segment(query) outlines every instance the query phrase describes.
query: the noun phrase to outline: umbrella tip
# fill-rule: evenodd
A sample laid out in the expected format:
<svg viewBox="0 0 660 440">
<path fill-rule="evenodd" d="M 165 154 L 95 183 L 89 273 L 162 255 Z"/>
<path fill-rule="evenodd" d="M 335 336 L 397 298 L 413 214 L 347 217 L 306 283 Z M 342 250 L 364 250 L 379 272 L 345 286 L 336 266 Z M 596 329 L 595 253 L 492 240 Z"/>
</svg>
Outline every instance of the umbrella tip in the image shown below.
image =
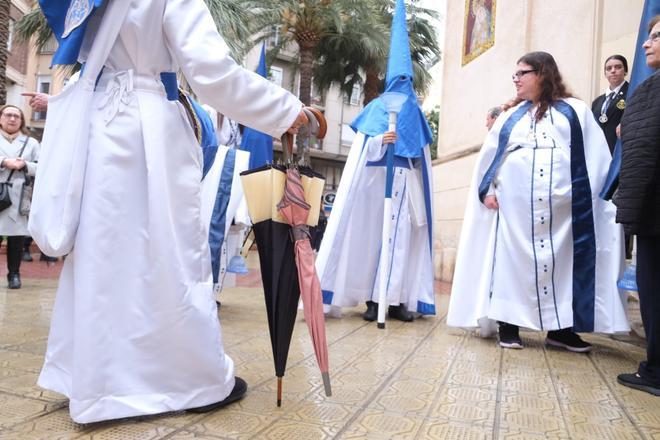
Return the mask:
<svg viewBox="0 0 660 440">
<path fill-rule="evenodd" d="M 277 377 L 277 407 L 281 407 L 282 399 L 282 377 Z"/>
<path fill-rule="evenodd" d="M 385 329 L 385 323 L 377 323 L 377 327 L 380 329 Z"/>
<path fill-rule="evenodd" d="M 329 373 L 327 372 L 321 372 L 326 396 L 328 397 L 332 396 L 331 386 L 330 382 Z"/>
</svg>

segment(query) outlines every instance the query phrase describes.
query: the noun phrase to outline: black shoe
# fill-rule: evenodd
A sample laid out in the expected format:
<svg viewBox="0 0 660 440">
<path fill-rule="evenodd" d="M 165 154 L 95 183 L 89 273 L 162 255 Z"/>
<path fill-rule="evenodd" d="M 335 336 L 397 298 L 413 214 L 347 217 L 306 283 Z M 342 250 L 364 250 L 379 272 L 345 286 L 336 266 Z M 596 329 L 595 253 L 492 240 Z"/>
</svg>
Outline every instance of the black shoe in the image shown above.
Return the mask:
<svg viewBox="0 0 660 440">
<path fill-rule="evenodd" d="M 377 319 L 378 309 L 378 305 L 376 302 L 370 301 L 366 301 L 367 309 L 364 313 L 363 315 L 363 319 L 367 321 L 374 321 Z"/>
<path fill-rule="evenodd" d="M 57 262 L 58 260 L 58 258 L 56 257 L 52 257 L 42 253 L 41 252 L 40 261 L 49 262 Z"/>
<path fill-rule="evenodd" d="M 235 384 L 231 392 L 224 400 L 200 407 L 187 409 L 187 411 L 195 413 L 204 413 L 219 409 L 239 400 L 245 396 L 247 389 L 247 383 L 243 379 L 239 377 L 235 377 Z"/>
<path fill-rule="evenodd" d="M 407 310 L 404 304 L 400 304 L 399 306 L 389 306 L 388 311 L 388 315 L 390 319 L 394 319 L 399 320 L 405 322 L 413 322 L 414 318 L 413 314 Z"/>
<path fill-rule="evenodd" d="M 33 258 L 30 253 L 29 250 L 24 250 L 22 257 L 22 261 L 27 262 L 32 262 L 33 260 Z"/>
<path fill-rule="evenodd" d="M 17 272 L 12 274 L 8 274 L 7 276 L 8 282 L 8 288 L 11 289 L 20 289 L 21 287 L 21 281 L 20 276 Z"/>
<path fill-rule="evenodd" d="M 566 329 L 560 329 L 562 330 L 549 331 L 544 342 L 548 345 L 563 348 L 569 351 L 574 352 L 585 353 L 592 350 L 592 345 L 582 340 L 578 334 Z"/>
<path fill-rule="evenodd" d="M 660 396 L 660 387 L 653 384 L 649 382 L 637 373 L 632 373 L 630 374 L 619 374 L 617 377 L 617 381 L 621 384 L 625 386 L 652 394 L 656 396 Z"/>
<path fill-rule="evenodd" d="M 502 322 L 499 322 L 499 345 L 504 348 L 517 349 L 523 349 L 522 341 L 519 335 L 519 328 L 518 326 Z"/>
</svg>

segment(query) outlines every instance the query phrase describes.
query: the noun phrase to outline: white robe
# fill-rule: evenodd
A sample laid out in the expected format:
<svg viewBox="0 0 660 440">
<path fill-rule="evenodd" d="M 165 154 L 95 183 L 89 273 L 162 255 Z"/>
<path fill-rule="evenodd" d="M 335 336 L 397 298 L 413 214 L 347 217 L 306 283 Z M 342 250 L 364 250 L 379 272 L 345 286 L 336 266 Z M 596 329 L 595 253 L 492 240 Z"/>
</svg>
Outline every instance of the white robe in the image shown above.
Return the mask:
<svg viewBox="0 0 660 440">
<path fill-rule="evenodd" d="M 324 304 L 341 307 L 352 307 L 369 300 L 377 302 L 379 293 L 379 260 L 383 219 L 383 205 L 386 170 L 384 166 L 368 166 L 367 162 L 375 162 L 382 159 L 387 149 L 382 144 L 382 136 L 369 137 L 359 132 L 354 141 L 346 164 L 316 261 L 316 268 L 324 295 Z M 424 183 L 421 161 L 406 160 L 395 168 L 392 196 L 392 216 L 390 224 L 392 241 L 387 297 L 389 305 L 404 304 L 409 311 L 434 315 L 433 270 L 427 212 L 424 194 L 425 188 L 432 188 L 431 181 Z M 430 164 L 429 149 L 425 147 L 426 164 Z M 427 167 L 427 176 L 432 176 Z"/>
<path fill-rule="evenodd" d="M 570 129 L 569 120 L 554 108 L 535 124 L 529 110 L 513 127 L 501 164 L 495 175 L 488 194 L 496 194 L 500 212 L 488 209 L 479 200 L 478 187 L 494 157 L 503 125 L 519 107 L 515 107 L 498 118 L 480 153 L 470 189 L 457 258 L 447 321 L 449 326 L 487 328 L 488 318 L 538 330 L 554 330 L 574 326 L 573 293 L 574 272 L 573 222 L 572 195 Z M 615 206 L 598 197 L 611 160 L 607 144 L 588 107 L 581 101 L 572 98 L 565 100 L 576 112 L 583 134 L 585 157 L 590 186 L 596 249 L 594 316 L 594 331 L 609 333 L 629 330 L 623 300 L 617 288 L 617 280 L 623 267 L 622 229 L 614 222 Z"/>
<path fill-rule="evenodd" d="M 201 406 L 224 399 L 234 386 L 233 361 L 225 354 L 212 289 L 207 227 L 201 216 L 202 154 L 180 102 L 168 101 L 158 75 L 162 72 L 175 72 L 180 68 L 197 95 L 225 115 L 278 137 L 292 124 L 302 106 L 295 97 L 234 63 L 217 31 L 203 0 L 134 1 L 112 50 L 95 95 L 96 112 L 71 117 L 90 117 L 91 130 L 80 222 L 74 248 L 63 268 L 54 308 L 45 362 L 38 385 L 69 397 L 71 418 L 80 423 L 165 412 Z M 98 15 L 93 17 L 86 38 L 91 38 L 98 23 Z"/>
<path fill-rule="evenodd" d="M 250 153 L 242 150 L 233 150 L 236 155 L 232 178 L 230 184 L 230 193 L 225 218 L 224 239 L 218 255 L 220 263 L 218 283 L 213 287 L 216 293 L 221 292 L 228 278 L 227 266 L 232 256 L 236 255 L 237 244 L 236 240 L 237 228 L 232 223 L 240 224 L 240 231 L 247 226 L 238 222 L 245 221 L 247 207 L 240 179 L 240 173 L 248 169 Z M 210 224 L 224 168 L 226 158 L 230 148 L 220 144 L 213 164 L 202 183 L 202 216 L 205 223 Z M 233 280 L 234 276 L 229 276 L 230 284 Z M 226 287 L 232 287 L 232 283 Z"/>
</svg>

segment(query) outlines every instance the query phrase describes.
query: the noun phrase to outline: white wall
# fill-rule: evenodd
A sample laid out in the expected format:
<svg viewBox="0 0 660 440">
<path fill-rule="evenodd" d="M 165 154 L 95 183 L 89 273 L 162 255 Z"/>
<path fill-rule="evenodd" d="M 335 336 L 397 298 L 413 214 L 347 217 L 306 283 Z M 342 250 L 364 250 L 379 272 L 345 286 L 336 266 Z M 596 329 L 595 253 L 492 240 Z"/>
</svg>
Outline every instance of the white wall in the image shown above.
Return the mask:
<svg viewBox="0 0 660 440">
<path fill-rule="evenodd" d="M 553 54 L 568 86 L 576 96 L 590 103 L 605 86 L 602 67 L 605 58 L 612 53 L 620 53 L 627 57 L 631 66 L 643 0 L 497 0 L 495 40 L 494 46 L 471 62 L 462 67 L 462 45 L 465 5 L 465 1 L 450 1 L 447 6 L 446 33 L 443 57 L 443 77 L 441 93 L 438 159 L 434 163 L 434 247 L 436 251 L 436 277 L 450 281 L 453 276 L 453 269 L 468 188 L 477 152 L 486 134 L 484 125 L 486 111 L 493 106 L 502 104 L 516 95 L 511 79 L 518 58 L 529 51 L 543 50 Z"/>
</svg>

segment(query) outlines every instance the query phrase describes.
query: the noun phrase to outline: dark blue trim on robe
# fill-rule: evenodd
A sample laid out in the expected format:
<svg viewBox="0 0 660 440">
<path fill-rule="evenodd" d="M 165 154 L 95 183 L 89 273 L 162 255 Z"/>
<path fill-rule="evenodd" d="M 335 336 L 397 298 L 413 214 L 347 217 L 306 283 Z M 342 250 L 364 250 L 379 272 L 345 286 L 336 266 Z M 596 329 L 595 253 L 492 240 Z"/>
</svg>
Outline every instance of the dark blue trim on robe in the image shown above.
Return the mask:
<svg viewBox="0 0 660 440">
<path fill-rule="evenodd" d="M 161 82 L 162 82 L 166 92 L 167 98 L 170 101 L 177 101 L 179 96 L 178 83 L 176 73 L 172 72 L 161 72 L 160 75 Z"/>
<path fill-rule="evenodd" d="M 618 186 L 618 181 L 622 158 L 622 147 L 621 140 L 617 139 L 613 153 L 612 160 L 609 167 L 607 177 L 599 195 L 600 198 L 607 201 L 611 200 L 614 193 Z"/>
<path fill-rule="evenodd" d="M 479 200 L 483 203 L 494 177 L 500 166 L 513 128 L 520 120 L 532 105 L 531 102 L 527 101 L 520 106 L 505 122 L 500 131 L 498 141 L 498 146 L 494 157 L 479 186 Z"/>
<path fill-rule="evenodd" d="M 401 168 L 410 169 L 410 165 L 407 158 L 397 155 L 393 155 L 393 168 Z M 387 153 L 382 158 L 376 161 L 367 161 L 365 167 L 387 167 Z"/>
<path fill-rule="evenodd" d="M 574 317 L 573 332 L 594 332 L 595 297 L 596 255 L 596 245 L 593 210 L 592 195 L 585 155 L 583 132 L 576 111 L 568 104 L 560 100 L 553 106 L 568 119 L 571 129 L 571 140 L 570 145 L 571 155 L 572 212 L 573 254 L 573 313 Z"/>
<path fill-rule="evenodd" d="M 213 165 L 218 149 L 218 141 L 214 126 L 210 116 L 201 106 L 200 104 L 193 99 L 189 97 L 190 102 L 199 122 L 201 133 L 200 145 L 203 153 L 203 169 L 202 180 L 207 174 Z"/>
<path fill-rule="evenodd" d="M 331 305 L 334 294 L 334 292 L 326 290 L 322 290 L 323 302 L 323 303 L 327 305 Z"/>
<path fill-rule="evenodd" d="M 422 154 L 421 158 L 421 162 L 423 183 L 425 207 L 429 242 L 429 251 L 432 252 L 433 246 L 433 236 L 432 227 L 433 223 L 432 212 L 431 195 L 432 189 L 430 185 L 430 180 L 429 178 L 426 160 L 426 155 Z"/>
<path fill-rule="evenodd" d="M 424 315 L 435 315 L 436 313 L 436 309 L 434 304 L 422 303 L 424 302 L 419 301 L 418 300 L 416 312 L 421 314 Z"/>
<path fill-rule="evenodd" d="M 225 158 L 216 196 L 209 229 L 209 244 L 211 252 L 213 282 L 218 284 L 220 265 L 220 253 L 225 237 L 226 219 L 226 215 L 231 193 L 235 164 L 236 149 L 229 149 Z"/>
</svg>

